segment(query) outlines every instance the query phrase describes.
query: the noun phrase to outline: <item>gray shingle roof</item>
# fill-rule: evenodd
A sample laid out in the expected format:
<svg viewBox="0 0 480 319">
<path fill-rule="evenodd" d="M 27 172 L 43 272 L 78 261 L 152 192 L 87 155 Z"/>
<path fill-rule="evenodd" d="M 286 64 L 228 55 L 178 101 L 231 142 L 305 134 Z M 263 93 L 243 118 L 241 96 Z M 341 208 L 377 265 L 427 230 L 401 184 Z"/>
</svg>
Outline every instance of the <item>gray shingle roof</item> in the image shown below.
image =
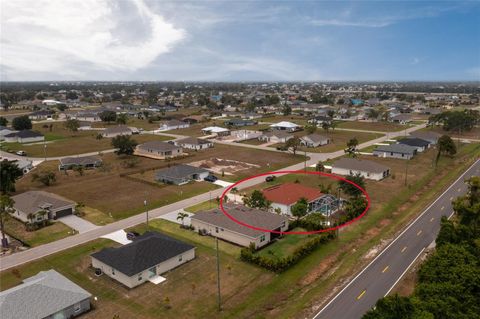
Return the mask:
<svg viewBox="0 0 480 319">
<path fill-rule="evenodd" d="M 106 248 L 90 256 L 108 265 L 122 273 L 128 276 L 132 276 L 172 258 L 195 248 L 194 246 L 157 232 L 148 232 L 138 237 L 132 243 L 116 248 Z"/>
<path fill-rule="evenodd" d="M 240 221 L 256 227 L 273 230 L 281 226 L 283 222 L 288 220 L 288 217 L 284 215 L 280 215 L 266 212 L 256 209 L 246 207 L 242 205 L 224 205 L 224 207 L 231 216 Z M 248 236 L 254 238 L 255 238 L 265 233 L 264 232 L 246 227 L 235 222 L 225 215 L 219 208 L 212 210 L 198 212 L 191 217 L 192 220 L 198 220 Z"/>
<path fill-rule="evenodd" d="M 387 152 L 399 153 L 408 154 L 415 154 L 416 148 L 414 147 L 402 144 L 392 144 L 390 145 L 381 145 L 377 147 L 374 151 Z"/>
<path fill-rule="evenodd" d="M 36 276 L 25 279 L 22 284 L 13 288 L 0 292 L 0 312 L 2 319 L 39 319 L 47 317 L 59 311 L 91 297 L 90 293 L 69 280 L 54 270 L 40 271 Z"/>
<path fill-rule="evenodd" d="M 14 196 L 11 198 L 15 201 L 14 208 L 26 214 L 35 213 L 43 209 L 42 207 L 48 206 L 51 209 L 55 209 L 76 204 L 74 202 L 55 194 L 42 191 L 28 191 Z"/>
<path fill-rule="evenodd" d="M 362 171 L 374 173 L 382 173 L 387 170 L 389 170 L 389 167 L 372 161 L 349 158 L 341 158 L 333 163 L 333 168 L 340 168 L 345 169 Z"/>
<path fill-rule="evenodd" d="M 102 160 L 99 157 L 95 156 L 85 156 L 81 157 L 70 157 L 62 158 L 59 160 L 62 165 L 82 165 L 95 164 L 100 162 L 101 164 Z"/>
<path fill-rule="evenodd" d="M 40 137 L 44 136 L 40 133 L 35 131 L 27 130 L 22 130 L 22 131 L 11 133 L 5 136 L 8 137 L 12 137 L 16 136 L 22 138 Z"/>
<path fill-rule="evenodd" d="M 304 136 L 299 139 L 305 140 L 309 140 L 315 143 L 320 143 L 324 141 L 328 141 L 329 140 L 328 137 L 323 136 L 318 134 L 311 134 Z"/>
<path fill-rule="evenodd" d="M 126 133 L 131 133 L 132 131 L 128 126 L 124 125 L 117 125 L 119 126 L 110 127 L 106 128 L 103 132 L 103 134 L 109 134 Z"/>
<path fill-rule="evenodd" d="M 192 137 L 188 137 L 183 139 L 177 140 L 175 142 L 176 145 L 182 145 L 187 144 L 196 145 L 211 144 L 212 142 L 202 139 Z"/>
<path fill-rule="evenodd" d="M 401 144 L 417 147 L 428 147 L 429 144 L 431 144 L 427 141 L 419 138 L 404 138 L 397 141 Z"/>
<path fill-rule="evenodd" d="M 193 174 L 199 174 L 208 172 L 207 170 L 200 168 L 188 165 L 182 164 L 178 164 L 180 165 L 177 165 L 161 169 L 157 171 L 156 176 L 157 178 L 178 179 L 187 178 Z"/>
<path fill-rule="evenodd" d="M 181 149 L 181 147 L 173 145 L 169 143 L 158 141 L 152 141 L 141 144 L 140 143 L 137 147 L 140 149 L 146 150 L 161 151 L 159 152 L 171 151 L 179 149 Z"/>
<path fill-rule="evenodd" d="M 262 136 L 268 137 L 272 137 L 274 136 L 278 138 L 284 138 L 293 136 L 293 135 L 286 132 L 287 131 L 278 130 L 274 130 L 276 131 L 272 131 L 264 133 Z"/>
</svg>

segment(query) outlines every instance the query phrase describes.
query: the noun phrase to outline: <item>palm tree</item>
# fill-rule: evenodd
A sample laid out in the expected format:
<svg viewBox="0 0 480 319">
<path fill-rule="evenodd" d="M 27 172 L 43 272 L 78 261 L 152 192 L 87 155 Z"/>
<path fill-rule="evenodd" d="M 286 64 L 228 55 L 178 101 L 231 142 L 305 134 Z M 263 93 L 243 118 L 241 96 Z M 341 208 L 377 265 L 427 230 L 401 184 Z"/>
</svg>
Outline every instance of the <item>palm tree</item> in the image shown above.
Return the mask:
<svg viewBox="0 0 480 319">
<path fill-rule="evenodd" d="M 179 212 L 177 215 L 177 220 L 181 220 L 182 222 L 182 226 L 184 226 L 184 219 L 187 217 L 189 217 L 189 214 L 185 212 Z"/>
<path fill-rule="evenodd" d="M 2 194 L 6 194 L 10 192 L 15 192 L 15 181 L 22 176 L 23 176 L 23 172 L 18 166 L 15 162 L 5 159 L 0 162 L 0 190 Z"/>
<path fill-rule="evenodd" d="M 4 226 L 4 217 L 8 214 L 9 214 L 13 213 L 14 209 L 13 210 L 14 201 L 10 196 L 6 195 L 1 195 L 0 198 L 0 227 L 2 234 L 2 247 L 7 248 L 8 246 L 8 239 L 6 238 Z"/>
</svg>

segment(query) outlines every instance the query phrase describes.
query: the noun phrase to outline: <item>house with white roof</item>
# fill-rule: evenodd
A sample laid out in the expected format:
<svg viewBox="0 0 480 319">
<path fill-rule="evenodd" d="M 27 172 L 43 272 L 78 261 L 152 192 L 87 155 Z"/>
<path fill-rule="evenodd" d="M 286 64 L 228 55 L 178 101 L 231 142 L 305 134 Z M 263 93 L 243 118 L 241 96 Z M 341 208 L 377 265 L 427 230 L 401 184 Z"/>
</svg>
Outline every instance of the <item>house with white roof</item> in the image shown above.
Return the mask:
<svg viewBox="0 0 480 319">
<path fill-rule="evenodd" d="M 301 128 L 302 127 L 294 123 L 286 121 L 281 121 L 281 122 L 270 125 L 271 128 L 278 130 L 282 130 L 290 132 L 294 132 L 300 130 Z"/>
</svg>

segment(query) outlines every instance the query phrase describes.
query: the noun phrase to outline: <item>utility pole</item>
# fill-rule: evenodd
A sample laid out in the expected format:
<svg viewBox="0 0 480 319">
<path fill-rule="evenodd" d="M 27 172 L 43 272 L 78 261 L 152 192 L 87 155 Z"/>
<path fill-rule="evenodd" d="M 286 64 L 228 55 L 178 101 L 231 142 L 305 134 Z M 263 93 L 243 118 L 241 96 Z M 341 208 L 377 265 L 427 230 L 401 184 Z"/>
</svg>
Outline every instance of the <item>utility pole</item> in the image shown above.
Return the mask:
<svg viewBox="0 0 480 319">
<path fill-rule="evenodd" d="M 146 210 L 146 225 L 148 231 L 149 228 L 149 212 L 147 206 L 147 201 L 145 198 L 144 202 L 144 206 Z"/>
<path fill-rule="evenodd" d="M 219 237 L 215 236 L 216 248 L 217 266 L 217 294 L 218 310 L 220 313 L 221 309 L 221 297 L 220 278 L 220 264 L 219 255 L 218 238 Z"/>
<path fill-rule="evenodd" d="M 408 170 L 408 163 L 409 159 L 406 159 L 405 175 L 405 183 L 404 181 L 405 186 L 407 186 Z"/>
<path fill-rule="evenodd" d="M 306 169 L 307 165 L 306 166 L 307 160 L 307 153 L 305 149 L 304 154 L 305 154 L 304 157 L 305 155 L 304 166 L 304 170 L 306 173 Z"/>
<path fill-rule="evenodd" d="M 45 139 L 44 141 L 44 161 L 48 160 L 47 159 L 47 145 Z"/>
</svg>

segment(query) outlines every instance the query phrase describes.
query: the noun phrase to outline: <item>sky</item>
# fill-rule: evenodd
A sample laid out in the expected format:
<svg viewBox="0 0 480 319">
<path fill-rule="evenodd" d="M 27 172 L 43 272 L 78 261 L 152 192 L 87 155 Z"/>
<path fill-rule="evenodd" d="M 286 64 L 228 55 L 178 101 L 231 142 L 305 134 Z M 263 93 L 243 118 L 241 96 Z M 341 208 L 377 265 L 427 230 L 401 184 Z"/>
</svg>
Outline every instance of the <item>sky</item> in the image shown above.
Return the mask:
<svg viewBox="0 0 480 319">
<path fill-rule="evenodd" d="M 455 2 L 441 1 L 267 1 L 225 1 L 79 0 L 0 0 L 0 81 L 74 81 L 78 80 L 105 81 L 438 81 L 480 81 L 480 1 Z"/>
</svg>

